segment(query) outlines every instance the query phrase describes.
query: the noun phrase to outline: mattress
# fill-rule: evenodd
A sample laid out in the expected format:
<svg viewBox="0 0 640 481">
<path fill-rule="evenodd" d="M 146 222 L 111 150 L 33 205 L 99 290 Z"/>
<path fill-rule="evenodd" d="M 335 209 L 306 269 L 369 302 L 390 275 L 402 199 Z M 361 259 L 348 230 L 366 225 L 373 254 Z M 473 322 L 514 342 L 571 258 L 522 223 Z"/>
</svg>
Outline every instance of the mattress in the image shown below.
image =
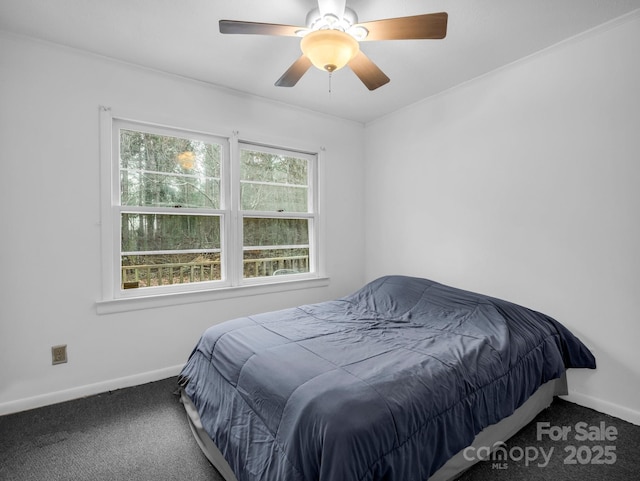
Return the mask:
<svg viewBox="0 0 640 481">
<path fill-rule="evenodd" d="M 197 412 L 201 426 L 223 456 L 238 481 L 332 481 L 338 479 L 423 481 L 432 476 L 482 431 L 515 413 L 544 384 L 561 377 L 567 368 L 595 368 L 595 360 L 589 350 L 560 323 L 546 315 L 509 302 L 439 284 L 431 280 L 399 276 L 387 276 L 371 282 L 353 294 L 337 300 L 232 320 L 208 328 L 194 349 L 180 377 L 185 393 Z"/>
</svg>

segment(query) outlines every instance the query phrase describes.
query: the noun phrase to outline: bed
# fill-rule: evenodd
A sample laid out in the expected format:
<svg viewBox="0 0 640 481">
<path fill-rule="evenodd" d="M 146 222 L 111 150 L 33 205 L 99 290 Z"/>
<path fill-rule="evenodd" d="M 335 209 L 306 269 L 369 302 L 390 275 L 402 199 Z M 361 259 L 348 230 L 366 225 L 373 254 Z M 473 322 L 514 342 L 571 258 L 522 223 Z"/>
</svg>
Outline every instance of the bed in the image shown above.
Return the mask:
<svg viewBox="0 0 640 481">
<path fill-rule="evenodd" d="M 554 395 L 566 393 L 565 369 L 597 367 L 589 349 L 560 323 L 546 315 L 509 302 L 451 287 L 427 279 L 385 275 L 345 298 L 227 321 L 205 330 L 178 378 L 192 431 L 203 451 L 227 481 L 325 481 L 348 480 L 385 481 L 417 481 L 453 479 L 477 460 L 465 455 L 464 449 L 474 443 L 489 446 L 512 435 L 551 402 Z"/>
</svg>

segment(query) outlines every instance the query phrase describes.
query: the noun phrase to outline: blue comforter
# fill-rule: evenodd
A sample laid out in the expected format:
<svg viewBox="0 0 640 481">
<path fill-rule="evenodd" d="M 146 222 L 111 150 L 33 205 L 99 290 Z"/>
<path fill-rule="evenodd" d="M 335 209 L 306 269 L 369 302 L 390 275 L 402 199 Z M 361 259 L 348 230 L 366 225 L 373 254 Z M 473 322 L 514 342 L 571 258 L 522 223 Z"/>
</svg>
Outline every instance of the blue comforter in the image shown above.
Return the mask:
<svg viewBox="0 0 640 481">
<path fill-rule="evenodd" d="M 424 279 L 390 276 L 373 281 L 354 294 L 338 300 L 236 319 L 208 328 L 197 345 L 180 376 L 187 382 L 185 389 L 198 410 L 204 427 L 225 457 L 240 481 L 340 481 L 365 480 L 424 481 L 453 455 L 471 443 L 477 432 L 511 414 L 542 384 L 561 375 L 568 368 L 595 368 L 595 359 L 588 349 L 560 323 L 545 315 L 505 301 L 449 287 Z"/>
</svg>

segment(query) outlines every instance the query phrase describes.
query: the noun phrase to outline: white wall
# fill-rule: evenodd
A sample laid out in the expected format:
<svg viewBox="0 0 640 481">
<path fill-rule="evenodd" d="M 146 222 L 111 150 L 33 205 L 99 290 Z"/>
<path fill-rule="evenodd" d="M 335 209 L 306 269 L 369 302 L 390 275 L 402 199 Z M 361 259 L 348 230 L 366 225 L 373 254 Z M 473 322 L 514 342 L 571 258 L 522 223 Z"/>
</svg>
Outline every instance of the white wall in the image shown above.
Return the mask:
<svg viewBox="0 0 640 481">
<path fill-rule="evenodd" d="M 596 371 L 573 372 L 570 378 L 571 399 L 640 424 L 640 365 L 638 356 L 640 296 L 640 192 L 640 69 L 636 46 L 640 44 L 640 20 L 637 15 L 551 49 L 368 125 L 364 132 L 360 125 L 0 32 L 0 290 L 0 414 L 173 375 L 186 358 L 201 332 L 210 324 L 241 315 L 332 298 L 351 292 L 365 281 L 390 272 L 415 275 L 513 300 L 556 317 L 575 332 L 594 352 L 600 365 Z M 224 134 L 235 130 L 277 140 L 295 139 L 301 143 L 326 147 L 326 205 L 329 287 L 97 316 L 95 304 L 101 293 L 98 137 L 98 105 L 139 113 L 147 120 Z M 50 346 L 68 343 L 69 363 L 51 367 Z"/>
<path fill-rule="evenodd" d="M 640 424 L 640 97 L 640 15 L 636 14 L 598 29 L 369 124 L 365 130 L 366 162 L 366 279 L 392 273 L 422 276 L 452 285 L 505 298 L 549 314 L 565 324 L 593 350 L 598 362 L 597 371 L 575 371 L 570 374 L 570 399 Z"/>
<path fill-rule="evenodd" d="M 338 297 L 361 287 L 364 278 L 363 261 L 363 126 L 175 77 L 0 32 L 0 256 L 0 414 L 177 374 L 203 330 L 211 324 L 234 317 Z M 226 135 L 238 129 L 239 135 L 325 148 L 325 201 L 327 274 L 331 277 L 330 286 L 282 293 L 104 315 L 97 315 L 95 303 L 101 296 L 99 141 L 99 105 L 109 106 L 116 112 L 138 113 L 145 120 Z M 50 347 L 67 343 L 69 363 L 52 367 Z"/>
</svg>

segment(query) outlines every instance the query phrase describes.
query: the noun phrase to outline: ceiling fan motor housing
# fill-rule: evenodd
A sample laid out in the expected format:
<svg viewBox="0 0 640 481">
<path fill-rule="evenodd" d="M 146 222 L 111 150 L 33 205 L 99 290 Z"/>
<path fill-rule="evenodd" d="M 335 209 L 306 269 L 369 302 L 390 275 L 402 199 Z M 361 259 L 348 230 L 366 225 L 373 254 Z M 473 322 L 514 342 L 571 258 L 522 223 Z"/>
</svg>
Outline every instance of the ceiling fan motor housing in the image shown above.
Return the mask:
<svg viewBox="0 0 640 481">
<path fill-rule="evenodd" d="M 310 30 L 331 29 L 346 31 L 354 25 L 358 23 L 358 18 L 356 12 L 347 6 L 341 18 L 334 14 L 321 15 L 319 8 L 312 9 L 307 15 L 306 20 L 306 25 Z"/>
</svg>

